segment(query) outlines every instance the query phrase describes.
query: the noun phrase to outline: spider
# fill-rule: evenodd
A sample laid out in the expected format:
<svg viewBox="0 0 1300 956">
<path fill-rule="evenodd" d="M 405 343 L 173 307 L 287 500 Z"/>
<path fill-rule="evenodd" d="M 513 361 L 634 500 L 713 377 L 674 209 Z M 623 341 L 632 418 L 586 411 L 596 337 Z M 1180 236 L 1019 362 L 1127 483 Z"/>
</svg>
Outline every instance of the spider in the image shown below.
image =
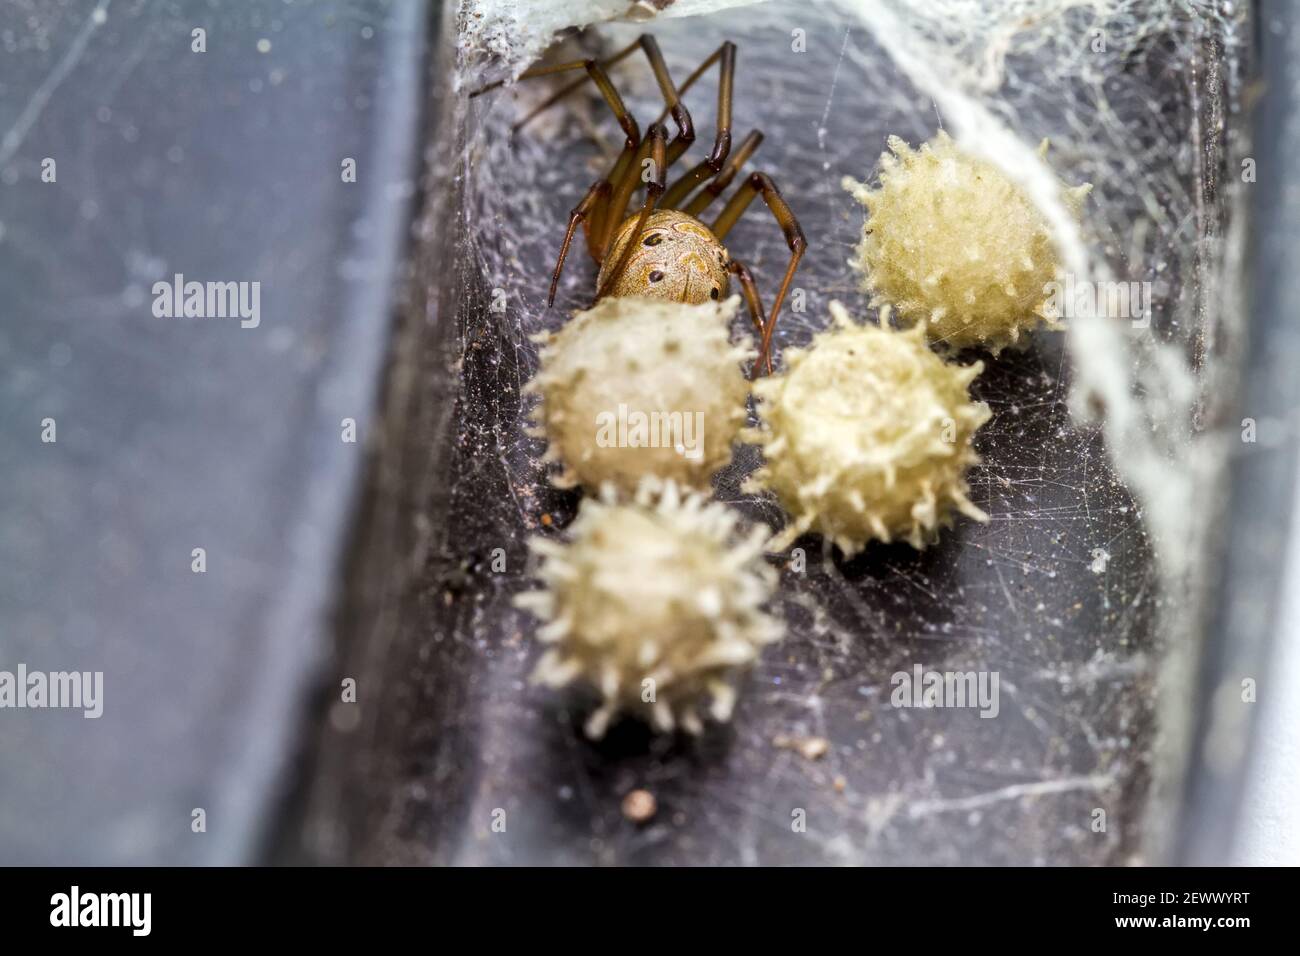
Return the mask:
<svg viewBox="0 0 1300 956">
<path fill-rule="evenodd" d="M 724 297 L 734 275 L 762 345 L 750 375 L 772 371 L 771 341 L 779 313 L 807 244 L 796 217 L 769 176 L 759 171 L 748 174 L 710 226 L 698 218 L 729 186 L 762 141 L 763 134 L 755 129 L 732 151 L 731 115 L 736 45 L 726 41 L 676 88 L 654 37 L 646 33 L 605 61 L 589 59 L 531 68 L 519 76 L 524 79 L 580 70 L 587 74 L 562 87 L 514 125 L 512 133 L 591 79 L 626 134 L 624 146 L 609 173 L 592 184 L 571 214 L 550 284 L 547 303 L 550 308 L 578 225 L 582 225 L 589 254 L 599 268 L 596 298 L 638 296 L 696 304 Z M 731 229 L 757 196 L 761 196 L 782 230 L 791 256 L 767 319 L 752 276 L 743 262 L 731 256 L 723 243 Z M 719 69 L 716 139 L 709 156 L 668 185 L 667 173 L 697 138 L 690 115 L 680 97 L 716 63 Z M 646 56 L 666 105 L 643 139 L 638 125 L 609 77 L 607 69 L 640 49 Z M 639 211 L 627 214 L 634 193 L 643 181 L 647 189 Z M 671 117 L 677 133 L 670 142 L 664 119 Z M 473 97 L 502 85 L 503 80 L 473 92 Z"/>
</svg>

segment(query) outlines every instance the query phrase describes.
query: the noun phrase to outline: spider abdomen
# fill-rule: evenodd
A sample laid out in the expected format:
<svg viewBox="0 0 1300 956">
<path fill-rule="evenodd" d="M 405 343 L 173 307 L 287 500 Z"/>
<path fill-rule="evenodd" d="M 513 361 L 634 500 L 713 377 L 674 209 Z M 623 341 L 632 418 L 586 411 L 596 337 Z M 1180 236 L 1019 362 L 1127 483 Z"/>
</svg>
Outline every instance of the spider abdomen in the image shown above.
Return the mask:
<svg viewBox="0 0 1300 956">
<path fill-rule="evenodd" d="M 676 210 L 661 210 L 651 213 L 623 272 L 616 283 L 605 294 L 614 298 L 641 297 L 693 304 L 726 298 L 728 287 L 728 252 L 704 223 L 692 216 Z M 639 216 L 633 215 L 621 225 L 602 264 L 597 283 L 598 289 L 603 289 L 607 279 L 618 263 L 635 231 Z"/>
</svg>

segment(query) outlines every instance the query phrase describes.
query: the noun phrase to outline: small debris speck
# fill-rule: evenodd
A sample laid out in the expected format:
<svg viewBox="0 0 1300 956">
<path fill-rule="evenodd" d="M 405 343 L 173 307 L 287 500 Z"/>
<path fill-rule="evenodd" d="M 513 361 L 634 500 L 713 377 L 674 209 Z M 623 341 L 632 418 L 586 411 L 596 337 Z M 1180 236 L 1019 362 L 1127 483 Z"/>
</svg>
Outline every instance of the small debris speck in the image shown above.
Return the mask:
<svg viewBox="0 0 1300 956">
<path fill-rule="evenodd" d="M 622 812 L 626 819 L 635 823 L 645 823 L 654 817 L 657 811 L 657 803 L 654 796 L 648 791 L 643 789 L 639 789 L 629 792 L 622 801 Z"/>
<path fill-rule="evenodd" d="M 771 741 L 776 748 L 794 750 L 807 760 L 817 760 L 824 756 L 829 748 L 829 742 L 823 737 L 794 737 L 783 734 L 779 734 Z"/>
</svg>

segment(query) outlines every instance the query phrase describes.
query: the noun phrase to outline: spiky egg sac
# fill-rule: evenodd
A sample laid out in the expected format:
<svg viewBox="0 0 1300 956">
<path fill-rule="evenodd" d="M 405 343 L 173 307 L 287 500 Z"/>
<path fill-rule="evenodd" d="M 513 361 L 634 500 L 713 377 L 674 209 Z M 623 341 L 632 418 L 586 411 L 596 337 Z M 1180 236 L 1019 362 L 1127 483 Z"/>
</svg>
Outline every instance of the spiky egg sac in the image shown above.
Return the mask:
<svg viewBox="0 0 1300 956">
<path fill-rule="evenodd" d="M 821 533 L 851 557 L 874 538 L 887 543 L 900 538 L 919 550 L 936 538 L 939 528 L 950 525 L 954 509 L 982 522 L 988 517 L 967 498 L 966 468 L 980 460 L 971 446 L 976 430 L 991 416 L 987 405 L 970 400 L 966 389 L 984 368 L 980 361 L 965 367 L 946 362 L 929 349 L 920 326 L 904 331 L 853 322 L 839 302 L 831 302 L 832 328 L 817 335 L 807 349 L 786 351 L 786 371 L 754 383 L 761 425 L 742 436 L 762 445 L 766 461 L 749 481 L 748 490 L 772 490 L 793 520 L 771 546 L 779 551 L 808 530 Z"/>
<path fill-rule="evenodd" d="M 594 492 L 607 483 L 630 495 L 645 474 L 673 481 L 686 488 L 707 489 L 714 473 L 731 461 L 733 443 L 744 424 L 749 386 L 741 366 L 756 355 L 751 347 L 732 344 L 729 329 L 740 299 L 736 295 L 724 301 L 693 304 L 638 298 L 605 298 L 588 310 L 577 312 L 559 332 L 541 337 L 540 369 L 526 390 L 541 395 L 532 417 L 548 441 L 546 460 L 562 462 L 563 470 L 552 480 L 560 487 L 582 486 Z"/>
<path fill-rule="evenodd" d="M 960 150 L 942 130 L 916 152 L 897 136 L 889 137 L 889 152 L 881 156 L 880 188 L 874 190 L 847 177 L 843 184 L 869 211 L 853 266 L 861 271 L 873 306 L 891 305 L 904 325 L 923 325 L 930 340 L 957 349 L 980 346 L 996 354 L 1042 324 L 1058 327 L 1048 307 L 1051 283 L 1060 281 L 1062 268 L 1049 226 L 1030 197 L 994 165 Z M 1063 202 L 1077 217 L 1091 185 L 1063 189 Z M 1039 151 L 1046 154 L 1046 140 Z"/>
<path fill-rule="evenodd" d="M 735 677 L 784 632 L 780 623 L 761 609 L 775 588 L 777 574 L 762 557 L 768 530 L 761 526 L 744 535 L 737 530 L 738 513 L 697 493 L 682 494 L 675 483 L 646 479 L 630 502 L 621 504 L 611 485 L 598 498 L 584 498 L 566 542 L 536 537 L 529 545 L 543 560 L 539 572 L 543 589 L 519 595 L 515 602 L 548 622 L 536 635 L 547 646 L 532 679 L 554 688 L 581 680 L 600 693 L 603 702 L 585 723 L 588 736 L 601 738 L 613 716 L 621 712 L 640 717 L 661 731 L 701 732 L 705 715 L 719 721 L 728 720 L 736 701 Z"/>
</svg>

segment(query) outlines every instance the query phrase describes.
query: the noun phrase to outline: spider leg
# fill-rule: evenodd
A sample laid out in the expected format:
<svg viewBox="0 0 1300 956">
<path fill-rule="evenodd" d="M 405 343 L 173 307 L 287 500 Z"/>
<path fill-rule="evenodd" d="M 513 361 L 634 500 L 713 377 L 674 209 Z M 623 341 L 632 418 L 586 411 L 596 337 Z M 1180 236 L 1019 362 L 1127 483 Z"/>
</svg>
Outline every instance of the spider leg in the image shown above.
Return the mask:
<svg viewBox="0 0 1300 956">
<path fill-rule="evenodd" d="M 731 47 L 733 57 L 735 47 L 734 43 L 726 42 L 703 61 L 687 78 L 678 89 L 679 94 L 684 95 L 703 75 L 707 70 L 723 56 L 726 47 Z M 669 111 L 665 110 L 658 118 L 658 122 L 663 122 L 667 117 Z"/>
<path fill-rule="evenodd" d="M 583 217 L 582 221 L 588 254 L 599 267 L 603 259 L 604 250 L 600 243 L 603 232 L 603 225 L 608 209 L 612 188 L 609 177 L 596 182 L 591 188 L 596 192 L 588 215 Z"/>
<path fill-rule="evenodd" d="M 633 150 L 640 142 L 639 128 L 631 115 L 602 63 L 594 59 L 587 59 L 531 68 L 520 75 L 521 80 L 582 69 L 586 71 L 587 77 L 559 91 L 562 95 L 585 82 L 588 77 L 593 81 L 622 128 Z M 504 81 L 498 81 L 471 92 L 470 99 L 503 85 Z M 628 48 L 606 63 L 611 64 L 629 53 L 634 48 Z M 521 124 L 516 124 L 511 130 L 516 132 Z M 550 98 L 557 101 L 559 96 Z"/>
<path fill-rule="evenodd" d="M 602 263 L 607 245 L 606 233 L 608 229 L 609 211 L 612 189 L 610 177 L 624 177 L 627 171 L 634 169 L 632 161 L 640 151 L 640 144 L 635 144 L 629 139 L 610 176 L 595 181 L 578 205 L 571 211 L 569 223 L 552 277 L 547 303 L 549 309 L 552 305 L 577 224 L 582 223 L 588 253 L 598 266 Z"/>
<path fill-rule="evenodd" d="M 548 306 L 553 300 L 577 223 L 582 224 L 589 254 L 600 266 L 638 183 L 638 173 L 648 159 L 654 162 L 654 182 L 647 181 L 651 187 L 660 184 L 654 198 L 661 194 L 667 168 L 690 147 L 695 138 L 693 122 L 677 91 L 655 38 L 649 34 L 645 34 L 604 62 L 589 59 L 533 68 L 521 73 L 520 80 L 583 69 L 587 75 L 564 86 L 515 125 L 512 132 L 516 131 L 541 112 L 581 86 L 589 79 L 594 82 L 626 135 L 624 147 L 608 176 L 591 187 L 581 203 L 571 213 L 569 226 L 552 279 Z M 667 131 L 661 120 L 655 124 L 661 131 L 657 144 L 642 140 L 639 129 L 605 69 L 636 51 L 641 48 L 649 62 L 665 102 L 664 117 L 671 116 L 678 133 L 666 148 Z M 471 98 L 503 84 L 502 80 L 471 93 Z M 650 212 L 643 209 L 637 231 L 639 235 Z M 625 267 L 625 262 L 613 275 L 618 276 Z"/>
<path fill-rule="evenodd" d="M 676 162 L 692 145 L 696 137 L 692 119 L 674 84 L 657 42 L 651 34 L 643 34 L 638 40 L 646 55 L 666 105 L 664 111 L 656 122 L 662 126 L 665 115 L 671 116 L 678 133 L 666 148 L 666 160 L 663 166 L 665 170 Z"/>
<path fill-rule="evenodd" d="M 643 143 L 639 128 L 601 63 L 589 59 L 544 67 L 532 68 L 521 75 L 521 79 L 580 69 L 588 73 L 579 83 L 589 78 L 595 83 L 625 133 L 624 147 L 609 176 L 594 183 L 577 207 L 571 212 L 569 224 L 553 274 L 548 297 L 548 308 L 552 305 L 574 233 L 579 223 L 583 225 L 588 251 L 599 265 L 603 256 L 605 220 L 612 187 L 609 180 L 618 178 L 632 166 L 632 161 Z M 502 84 L 495 83 L 474 92 L 470 96 L 476 96 Z"/>
<path fill-rule="evenodd" d="M 656 40 L 649 34 L 644 34 L 636 41 L 644 51 L 665 102 L 665 107 L 654 125 L 663 128 L 665 118 L 672 116 L 678 134 L 665 147 L 662 153 L 643 148 L 628 167 L 617 167 L 610 178 L 616 184 L 610 202 L 602 211 L 604 217 L 599 230 L 602 255 L 596 260 L 601 263 L 624 219 L 632 196 L 641 180 L 646 183 L 648 191 L 657 187 L 656 200 L 649 208 L 656 208 L 665 188 L 667 171 L 692 145 L 696 136 L 692 120 L 674 84 Z M 725 113 L 730 114 L 731 84 L 728 78 L 725 93 Z M 649 213 L 643 209 L 636 234 L 639 238 Z M 625 262 L 610 275 L 612 281 L 622 274 Z M 730 144 L 730 134 L 728 130 L 723 151 L 724 158 Z M 647 170 L 646 165 L 653 157 L 653 169 Z M 627 250 L 629 254 L 634 243 L 630 243 Z"/>
<path fill-rule="evenodd" d="M 717 176 L 724 167 L 731 149 L 732 139 L 731 122 L 736 48 L 732 42 L 725 42 L 692 73 L 682 88 L 682 93 L 692 84 L 715 62 L 719 63 L 717 130 L 714 145 L 709 157 L 689 170 L 670 187 L 663 199 L 664 208 L 676 208 L 701 183 L 707 179 Z"/>
<path fill-rule="evenodd" d="M 764 327 L 760 352 L 752 373 L 757 376 L 760 365 L 768 360 L 773 332 L 783 303 L 796 270 L 807 246 L 806 240 L 796 217 L 769 176 L 763 173 L 752 173 L 732 196 L 711 227 L 716 237 L 722 241 L 756 196 L 760 195 L 782 229 L 790 251 L 791 257 L 775 299 L 771 314 Z"/>
<path fill-rule="evenodd" d="M 625 220 L 632 196 L 643 180 L 648 185 L 654 182 L 665 182 L 667 161 L 666 149 L 654 156 L 654 149 L 648 136 L 631 163 L 625 168 L 615 184 L 606 214 L 604 233 L 601 239 L 602 257 L 607 254 L 619 228 Z M 662 124 L 656 124 L 650 128 L 663 129 Z M 662 138 L 666 140 L 666 129 Z"/>
<path fill-rule="evenodd" d="M 617 262 L 605 282 L 597 291 L 597 300 L 603 297 L 621 278 L 640 239 L 650 215 L 656 207 L 659 198 L 665 190 L 667 166 L 666 151 L 667 130 L 662 124 L 658 123 L 651 126 L 646 139 L 638 153 L 638 160 L 628 168 L 618 186 L 607 217 L 607 227 L 602 258 L 609 253 L 617 225 L 621 223 L 631 195 L 640 179 L 639 172 L 647 161 L 650 165 L 646 171 L 654 174 L 646 182 L 646 195 L 637 219 L 637 223 Z"/>
<path fill-rule="evenodd" d="M 757 288 L 752 276 L 748 269 L 740 260 L 731 259 L 728 265 L 728 272 L 736 277 L 741 287 L 741 292 L 747 306 L 751 320 L 755 327 L 756 333 L 761 339 L 765 331 L 765 325 L 762 305 L 757 292 Z M 766 372 L 770 375 L 773 371 L 770 353 L 766 357 Z"/>
<path fill-rule="evenodd" d="M 764 137 L 760 131 L 754 130 L 745 138 L 731 155 L 723 169 L 681 210 L 698 218 L 709 205 L 730 186 L 736 175 L 760 145 Z M 661 205 L 665 208 L 678 208 L 678 204 L 670 203 L 668 195 Z"/>
<path fill-rule="evenodd" d="M 512 134 L 517 132 L 548 109 L 585 85 L 589 77 L 580 77 L 560 88 L 521 119 L 514 123 L 511 128 Z M 634 52 L 639 46 L 639 39 L 604 61 L 599 64 L 606 69 L 615 65 Z M 506 81 L 502 80 L 484 87 L 470 94 L 473 97 L 503 85 Z M 521 73 L 520 80 L 546 74 L 540 72 L 541 67 Z"/>
<path fill-rule="evenodd" d="M 519 75 L 521 80 L 583 68 L 589 73 L 563 86 L 512 126 L 512 133 L 516 133 L 539 115 L 584 85 L 589 78 L 596 81 L 608 103 L 610 99 L 596 71 L 603 75 L 605 83 L 612 87 L 607 70 L 639 49 L 643 51 L 650 65 L 666 105 L 658 121 L 662 123 L 671 115 L 678 133 L 670 145 L 670 166 L 674 159 L 686 151 L 695 139 L 694 127 L 689 112 L 681 102 L 679 94 L 671 78 L 656 39 L 650 34 L 642 34 L 638 39 L 604 61 L 586 60 L 530 69 Z M 504 81 L 499 81 L 471 93 L 471 98 L 502 85 Z"/>
<path fill-rule="evenodd" d="M 586 232 L 589 249 L 591 248 L 592 234 L 590 223 L 594 214 L 599 211 L 599 205 L 608 200 L 609 184 L 607 180 L 601 178 L 592 185 L 578 205 L 571 212 L 568 225 L 550 284 L 547 301 L 548 309 L 553 305 L 560 277 L 577 227 L 581 222 Z"/>
</svg>

